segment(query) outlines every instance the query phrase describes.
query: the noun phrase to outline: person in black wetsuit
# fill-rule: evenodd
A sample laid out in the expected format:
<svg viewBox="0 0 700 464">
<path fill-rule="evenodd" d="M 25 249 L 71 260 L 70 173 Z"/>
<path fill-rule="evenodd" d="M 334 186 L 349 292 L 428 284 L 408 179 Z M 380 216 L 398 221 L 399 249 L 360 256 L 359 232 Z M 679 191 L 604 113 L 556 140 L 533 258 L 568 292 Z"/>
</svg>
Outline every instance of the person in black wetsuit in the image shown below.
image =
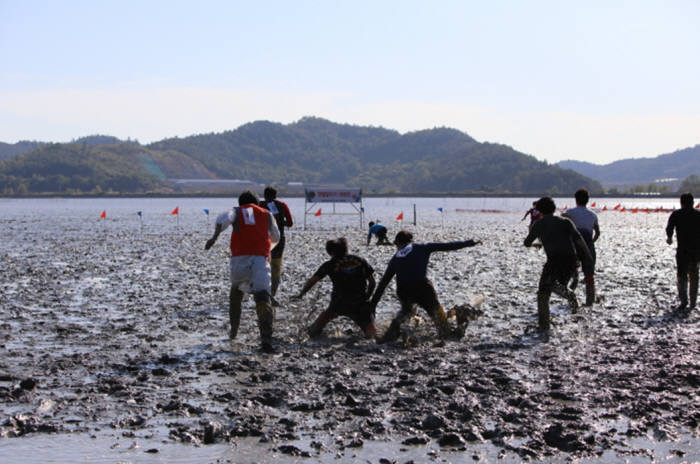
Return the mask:
<svg viewBox="0 0 700 464">
<path fill-rule="evenodd" d="M 293 221 L 291 213 L 287 204 L 283 201 L 277 200 L 277 190 L 269 185 L 264 191 L 264 196 L 265 200 L 260 202 L 259 206 L 268 210 L 273 214 L 280 232 L 280 240 L 276 247 L 271 251 L 270 263 L 271 267 L 271 298 L 273 306 L 280 306 L 275 298 L 281 279 L 281 270 L 283 254 L 286 242 L 284 232 L 286 227 L 293 227 Z"/>
<path fill-rule="evenodd" d="M 566 286 L 576 271 L 577 246 L 586 267 L 592 258 L 582 237 L 574 224 L 570 219 L 553 215 L 556 208 L 555 204 L 551 197 L 543 197 L 538 200 L 536 208 L 543 214 L 542 218 L 534 222 L 527 237 L 523 240 L 526 247 L 531 247 L 535 239 L 539 238 L 545 250 L 547 259 L 543 267 L 538 287 L 537 298 L 539 329 L 548 332 L 550 325 L 549 298 L 553 292 L 567 299 L 573 312 L 578 310 L 579 304 L 575 294 Z"/>
<path fill-rule="evenodd" d="M 299 299 L 319 281 L 328 275 L 333 283 L 330 303 L 327 309 L 321 313 L 311 326 L 306 330 L 310 337 L 318 337 L 327 323 L 339 316 L 346 316 L 353 320 L 363 331 L 367 338 L 376 336 L 376 330 L 374 322 L 374 313 L 369 303 L 369 297 L 375 287 L 374 270 L 367 261 L 360 257 L 348 254 L 347 239 L 342 238 L 326 241 L 326 251 L 331 256 L 330 260 L 323 263 L 309 280 L 305 284 L 299 294 L 292 298 Z"/>
<path fill-rule="evenodd" d="M 396 236 L 394 241 L 397 251 L 390 261 L 385 272 L 376 289 L 371 301 L 371 305 L 374 311 L 381 298 L 386 287 L 395 275 L 397 279 L 397 294 L 402 307 L 392 321 L 386 333 L 378 339 L 378 343 L 383 343 L 395 340 L 399 337 L 401 324 L 410 318 L 415 312 L 415 304 L 421 306 L 428 314 L 434 322 L 440 339 L 444 339 L 451 335 L 447 321 L 446 313 L 440 304 L 434 288 L 431 282 L 427 277 L 427 268 L 431 252 L 439 251 L 449 251 L 477 245 L 480 241 L 469 240 L 444 243 L 413 243 L 413 237 L 411 233 L 406 231 L 399 231 Z"/>
<path fill-rule="evenodd" d="M 677 240 L 676 260 L 677 268 L 677 286 L 680 303 L 677 309 L 682 311 L 688 309 L 688 293 L 690 293 L 690 309 L 696 308 L 698 288 L 698 267 L 700 260 L 700 211 L 693 208 L 694 199 L 691 193 L 685 193 L 680 196 L 681 208 L 672 212 L 669 218 L 666 229 L 667 242 L 670 246 L 673 242 L 673 234 L 675 229 Z"/>
</svg>

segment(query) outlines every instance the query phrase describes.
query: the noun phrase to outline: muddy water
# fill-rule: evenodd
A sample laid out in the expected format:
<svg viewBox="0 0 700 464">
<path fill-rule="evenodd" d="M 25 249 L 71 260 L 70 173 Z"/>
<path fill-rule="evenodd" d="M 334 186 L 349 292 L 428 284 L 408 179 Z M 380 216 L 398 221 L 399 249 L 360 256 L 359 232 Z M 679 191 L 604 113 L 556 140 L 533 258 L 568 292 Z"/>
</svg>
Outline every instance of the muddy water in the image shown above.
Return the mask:
<svg viewBox="0 0 700 464">
<path fill-rule="evenodd" d="M 302 329 L 327 303 L 330 284 L 322 281 L 301 302 L 288 299 L 325 259 L 324 240 L 345 234 L 354 252 L 366 257 L 380 275 L 392 253 L 391 247 L 365 246 L 366 236 L 353 216 L 308 217 L 307 230 L 291 229 L 288 240 L 275 329 L 277 355 L 259 353 L 253 302 L 246 301 L 238 340 L 228 342 L 226 239 L 207 252 L 202 249 L 212 227 L 202 210 L 220 211 L 230 202 L 210 199 L 150 200 L 56 200 L 3 200 L 0 292 L 0 461 L 69 462 L 352 462 L 360 458 L 370 462 L 563 461 L 691 462 L 700 460 L 698 432 L 700 371 L 698 313 L 675 314 L 674 250 L 663 241 L 666 215 L 602 213 L 597 280 L 600 302 L 578 314 L 571 314 L 563 301 L 552 299 L 554 326 L 548 338 L 536 333 L 535 294 L 543 252 L 521 247 L 526 227 L 520 220 L 530 200 L 456 199 L 372 199 L 364 203 L 368 218 L 381 220 L 394 232 L 398 226 L 393 219 L 401 210 L 419 242 L 479 238 L 483 246 L 433 256 L 430 272 L 444 306 L 451 307 L 483 294 L 485 315 L 470 323 L 465 339 L 435 346 L 432 325 L 419 317 L 408 326 L 406 342 L 379 346 L 360 338 L 360 332 L 345 320 L 332 321 L 321 340 L 305 340 Z M 385 326 L 399 307 L 390 286 L 378 309 L 378 322 Z M 290 202 L 298 223 L 303 221 L 303 202 Z M 419 225 L 411 225 L 413 203 L 417 204 Z M 180 219 L 168 214 L 178 203 Z M 107 209 L 107 221 L 98 221 L 101 210 Z M 659 201 L 631 206 L 661 206 Z"/>
</svg>

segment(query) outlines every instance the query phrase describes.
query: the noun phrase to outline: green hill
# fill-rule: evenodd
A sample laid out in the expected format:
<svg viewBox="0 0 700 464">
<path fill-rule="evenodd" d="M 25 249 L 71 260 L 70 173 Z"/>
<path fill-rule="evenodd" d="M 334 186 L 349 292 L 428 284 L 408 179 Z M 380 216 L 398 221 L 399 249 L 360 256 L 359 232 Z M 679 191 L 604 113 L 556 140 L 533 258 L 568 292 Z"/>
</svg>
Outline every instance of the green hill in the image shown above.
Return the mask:
<svg viewBox="0 0 700 464">
<path fill-rule="evenodd" d="M 598 181 L 607 186 L 619 186 L 639 184 L 648 184 L 671 179 L 677 179 L 678 183 L 690 175 L 700 175 L 700 145 L 687 148 L 652 158 L 632 158 L 620 160 L 604 165 L 600 165 L 584 162 L 568 160 L 557 163 L 561 167 L 573 170 Z"/>
<path fill-rule="evenodd" d="M 241 179 L 263 184 L 273 183 L 284 187 L 289 182 L 312 184 L 341 184 L 360 187 L 370 192 L 414 193 L 419 192 L 471 193 L 488 192 L 517 193 L 570 193 L 583 186 L 594 192 L 601 191 L 600 184 L 578 173 L 545 163 L 501 144 L 479 143 L 468 135 L 454 129 L 438 128 L 402 134 L 384 128 L 338 124 L 319 118 L 308 117 L 287 125 L 265 121 L 251 122 L 231 131 L 167 139 L 144 146 L 129 141 L 117 143 L 110 136 L 94 136 L 68 144 L 51 144 L 0 162 L 0 190 L 7 193 L 74 192 L 113 191 L 127 193 L 171 191 L 173 187 L 167 179 Z"/>
</svg>

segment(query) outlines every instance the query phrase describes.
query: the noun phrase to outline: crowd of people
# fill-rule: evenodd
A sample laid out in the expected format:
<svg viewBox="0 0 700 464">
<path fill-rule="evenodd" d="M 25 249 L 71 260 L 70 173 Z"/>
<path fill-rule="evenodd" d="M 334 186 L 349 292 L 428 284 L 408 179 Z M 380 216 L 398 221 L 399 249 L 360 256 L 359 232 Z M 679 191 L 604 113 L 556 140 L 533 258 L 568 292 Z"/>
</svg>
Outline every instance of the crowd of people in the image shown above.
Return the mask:
<svg viewBox="0 0 700 464">
<path fill-rule="evenodd" d="M 375 280 L 373 268 L 364 258 L 348 253 L 348 244 L 344 236 L 326 241 L 326 251 L 329 257 L 305 283 L 294 299 L 300 299 L 318 282 L 328 275 L 332 283 L 330 304 L 307 329 L 309 337 L 318 337 L 329 322 L 340 316 L 350 318 L 368 338 L 375 338 L 378 343 L 392 342 L 400 336 L 402 324 L 414 315 L 419 305 L 434 323 L 439 340 L 458 338 L 464 333 L 449 326 L 446 313 L 427 274 L 430 255 L 438 251 L 451 251 L 479 245 L 479 240 L 469 240 L 449 242 L 415 243 L 410 232 L 401 229 L 390 243 L 387 228 L 377 222 L 370 222 L 367 240 L 369 246 L 372 236 L 377 236 L 377 245 L 394 245 L 396 250 L 379 282 Z M 277 191 L 267 186 L 262 202 L 250 191 L 243 192 L 238 199 L 238 206 L 220 214 L 217 218 L 213 236 L 206 242 L 205 249 L 210 249 L 224 230 L 232 226 L 229 261 L 231 286 L 229 299 L 230 339 L 236 338 L 240 321 L 242 300 L 246 293 L 252 294 L 255 302 L 262 351 L 274 352 L 272 338 L 276 301 L 275 296 L 280 282 L 285 228 L 293 225 L 292 215 L 286 203 L 277 199 Z M 544 248 L 546 259 L 540 277 L 537 294 L 538 328 L 544 332 L 550 329 L 550 299 L 552 292 L 566 299 L 572 312 L 578 311 L 580 306 L 575 290 L 578 282 L 578 266 L 583 270 L 585 289 L 585 306 L 595 304 L 595 243 L 601 235 L 597 215 L 587 207 L 589 195 L 585 188 L 575 192 L 576 206 L 560 216 L 555 215 L 556 205 L 551 197 L 543 197 L 536 201 L 523 218 L 530 216 L 531 221 L 524 245 Z M 666 229 L 667 242 L 672 245 L 674 232 L 677 239 L 676 263 L 679 301 L 678 311 L 686 311 L 696 307 L 698 287 L 698 264 L 700 260 L 700 212 L 693 207 L 694 198 L 689 192 L 680 196 L 681 207 L 670 215 Z M 386 288 L 395 275 L 400 308 L 385 332 L 379 335 L 375 323 L 376 308 Z"/>
</svg>

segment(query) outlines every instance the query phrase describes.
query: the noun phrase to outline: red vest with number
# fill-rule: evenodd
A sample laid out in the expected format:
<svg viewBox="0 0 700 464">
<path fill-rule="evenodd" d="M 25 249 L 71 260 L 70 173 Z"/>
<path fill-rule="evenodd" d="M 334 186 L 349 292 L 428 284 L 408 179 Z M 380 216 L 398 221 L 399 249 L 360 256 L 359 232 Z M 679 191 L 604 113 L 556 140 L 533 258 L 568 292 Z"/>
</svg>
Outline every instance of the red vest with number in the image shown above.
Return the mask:
<svg viewBox="0 0 700 464">
<path fill-rule="evenodd" d="M 239 207 L 237 211 L 238 216 L 237 219 L 238 231 L 234 230 L 231 235 L 230 249 L 232 256 L 252 255 L 269 257 L 270 252 L 271 242 L 268 231 L 269 223 L 269 213 L 268 211 L 253 204 L 247 204 Z"/>
</svg>

